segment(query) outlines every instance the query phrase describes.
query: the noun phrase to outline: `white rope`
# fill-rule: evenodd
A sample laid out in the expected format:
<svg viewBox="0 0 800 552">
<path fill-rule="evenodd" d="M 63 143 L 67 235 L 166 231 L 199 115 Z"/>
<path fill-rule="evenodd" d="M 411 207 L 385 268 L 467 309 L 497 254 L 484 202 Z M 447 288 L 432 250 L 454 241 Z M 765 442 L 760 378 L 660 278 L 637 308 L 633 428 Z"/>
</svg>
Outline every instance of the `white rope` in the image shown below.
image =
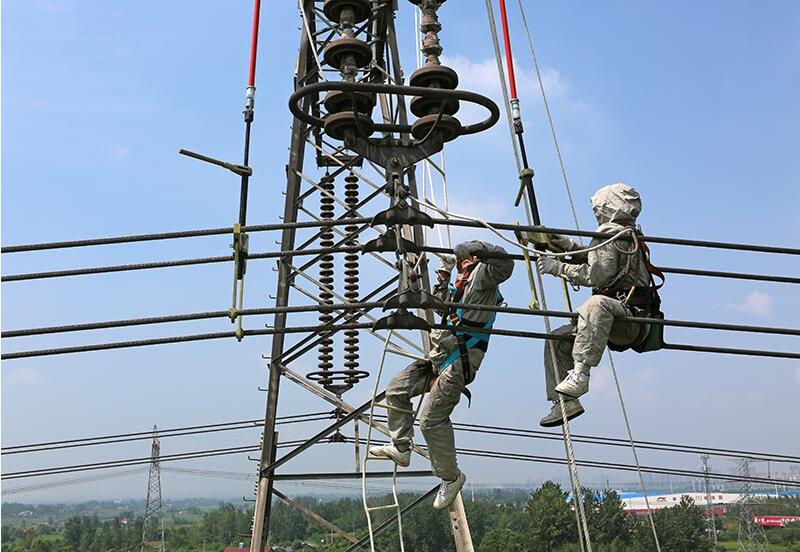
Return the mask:
<svg viewBox="0 0 800 552">
<path fill-rule="evenodd" d="M 632 434 L 632 430 L 620 385 L 611 350 L 609 348 L 608 355 L 612 370 L 612 373 L 615 384 L 629 439 L 631 449 L 635 463 L 641 489 L 644 496 L 647 512 L 657 551 L 661 552 L 660 544 L 652 510 L 650 504 L 647 489 L 645 485 L 638 456 L 638 454 Z"/>
<path fill-rule="evenodd" d="M 449 211 L 446 212 L 431 203 L 415 198 L 411 198 L 415 201 L 420 204 L 433 209 L 442 214 L 450 217 L 478 223 L 485 227 L 501 239 L 513 246 L 526 251 L 535 256 L 543 256 L 559 258 L 582 254 L 587 254 L 602 248 L 620 239 L 627 234 L 631 234 L 635 244 L 633 249 L 629 251 L 625 251 L 626 254 L 634 254 L 638 249 L 638 243 L 637 234 L 635 229 L 626 227 L 615 234 L 606 240 L 593 246 L 561 253 L 546 251 L 541 251 L 524 245 L 506 236 L 500 231 L 495 228 L 488 222 L 481 219 Z"/>
<path fill-rule="evenodd" d="M 569 426 L 564 405 L 564 398 L 559 393 L 558 398 L 562 416 L 562 429 L 569 468 L 570 478 L 574 499 L 577 506 L 576 511 L 577 526 L 582 550 L 592 552 L 591 541 L 581 493 L 581 487 L 577 469 Z M 487 13 L 501 85 L 503 92 L 510 133 L 518 170 L 522 169 L 514 135 L 513 124 L 500 51 L 495 20 L 491 0 L 486 0 Z M 541 294 L 542 308 L 547 309 L 545 293 L 541 274 L 537 265 L 535 270 Z M 553 342 L 548 340 L 547 346 L 553 362 L 553 369 L 558 380 L 556 363 L 557 359 Z M 526 196 L 525 204 L 528 221 L 532 223 L 531 207 Z M 544 317 L 544 322 L 547 333 L 551 332 L 549 317 Z M 500 235 L 495 229 L 489 229 Z M 501 236 L 504 240 L 508 241 L 505 237 Z M 515 242 L 518 247 L 523 247 Z"/>
</svg>

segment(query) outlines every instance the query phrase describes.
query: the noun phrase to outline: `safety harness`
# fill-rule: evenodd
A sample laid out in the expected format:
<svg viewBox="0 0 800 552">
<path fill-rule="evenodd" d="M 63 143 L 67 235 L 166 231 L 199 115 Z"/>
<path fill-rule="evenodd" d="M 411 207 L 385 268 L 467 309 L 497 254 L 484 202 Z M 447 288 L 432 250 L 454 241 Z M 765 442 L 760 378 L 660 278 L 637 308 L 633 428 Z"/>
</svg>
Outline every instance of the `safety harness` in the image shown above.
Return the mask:
<svg viewBox="0 0 800 552">
<path fill-rule="evenodd" d="M 442 374 L 447 368 L 454 364 L 456 360 L 460 359 L 465 385 L 462 393 L 468 398 L 468 404 L 471 404 L 471 393 L 466 386 L 473 382 L 475 374 L 471 369 L 469 355 L 469 350 L 475 348 L 487 352 L 490 335 L 485 332 L 471 331 L 467 328 L 489 329 L 493 327 L 497 315 L 493 311 L 485 324 L 471 321 L 463 317 L 463 307 L 454 308 L 450 307 L 444 314 L 442 323 L 447 325 L 452 333 L 456 337 L 458 345 L 443 362 L 439 365 L 438 374 Z M 460 270 L 455 285 L 449 284 L 450 303 L 461 303 L 471 274 L 477 263 L 467 270 Z M 498 290 L 497 295 L 497 305 L 502 304 L 504 300 L 502 295 Z"/>
<path fill-rule="evenodd" d="M 627 276 L 631 268 L 633 252 L 629 257 L 625 270 L 615 281 L 611 286 L 603 289 L 594 289 L 593 293 L 610 297 L 620 301 L 629 307 L 638 316 L 663 319 L 664 315 L 660 308 L 661 300 L 658 291 L 665 284 L 665 276 L 663 272 L 651 263 L 649 246 L 641 239 L 641 232 L 637 228 L 638 248 L 643 264 L 649 275 L 649 286 L 633 286 L 626 288 L 614 285 Z M 642 324 L 639 334 L 632 344 L 620 345 L 609 342 L 609 348 L 616 351 L 624 351 L 630 349 L 640 353 L 662 349 L 663 345 L 663 324 Z M 656 284 L 655 278 L 659 279 L 660 283 Z"/>
</svg>

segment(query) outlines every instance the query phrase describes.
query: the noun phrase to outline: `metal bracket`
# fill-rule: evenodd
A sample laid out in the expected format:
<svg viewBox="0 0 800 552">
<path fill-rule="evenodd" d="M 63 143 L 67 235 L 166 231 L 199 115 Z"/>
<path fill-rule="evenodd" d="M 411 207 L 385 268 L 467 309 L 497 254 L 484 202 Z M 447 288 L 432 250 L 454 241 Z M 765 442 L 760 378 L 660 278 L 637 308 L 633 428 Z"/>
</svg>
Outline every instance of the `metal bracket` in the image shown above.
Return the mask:
<svg viewBox="0 0 800 552">
<path fill-rule="evenodd" d="M 217 159 L 185 149 L 180 149 L 179 154 L 225 168 L 238 175 L 239 176 L 251 176 L 253 172 L 251 167 L 239 164 L 232 163 Z"/>
<path fill-rule="evenodd" d="M 520 185 L 515 201 L 515 207 L 518 207 L 520 205 L 523 195 L 526 190 L 530 189 L 529 197 L 532 197 L 533 184 L 532 180 L 534 176 L 534 171 L 530 168 L 525 168 L 520 172 L 519 177 L 520 181 Z"/>
<path fill-rule="evenodd" d="M 361 249 L 361 253 L 380 252 L 388 253 L 389 252 L 394 252 L 398 250 L 398 245 L 397 236 L 394 228 L 388 228 L 386 233 L 375 239 L 369 241 L 364 244 Z M 419 253 L 420 249 L 415 243 L 405 238 L 401 238 L 402 247 L 405 252 L 414 253 Z"/>
<path fill-rule="evenodd" d="M 384 317 L 377 320 L 372 327 L 373 331 L 392 329 L 422 330 L 420 331 L 430 332 L 432 328 L 428 322 L 421 318 L 409 312 L 402 308 Z"/>
<path fill-rule="evenodd" d="M 435 226 L 431 216 L 408 204 L 405 200 L 401 200 L 396 204 L 389 208 L 376 214 L 370 222 L 371 227 L 378 225 L 394 226 L 397 225 L 423 225 L 432 228 Z"/>
</svg>

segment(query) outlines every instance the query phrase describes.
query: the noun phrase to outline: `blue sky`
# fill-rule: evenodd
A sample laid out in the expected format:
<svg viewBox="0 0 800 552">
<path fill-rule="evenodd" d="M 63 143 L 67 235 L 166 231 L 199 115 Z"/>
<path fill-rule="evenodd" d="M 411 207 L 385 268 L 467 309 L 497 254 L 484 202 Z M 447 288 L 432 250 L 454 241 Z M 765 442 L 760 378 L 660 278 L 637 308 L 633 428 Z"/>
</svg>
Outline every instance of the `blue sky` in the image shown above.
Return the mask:
<svg viewBox="0 0 800 552">
<path fill-rule="evenodd" d="M 250 2 L 117 2 L 53 0 L 8 0 L 2 11 L 2 244 L 9 244 L 229 225 L 237 218 L 238 182 L 231 174 L 176 155 L 181 147 L 239 161 L 251 9 Z M 640 222 L 650 234 L 796 246 L 800 234 L 798 69 L 800 8 L 795 2 L 623 2 L 529 4 L 528 11 L 582 226 L 593 226 L 588 197 L 600 186 L 621 180 L 639 188 L 645 205 Z M 264 407 L 266 337 L 5 362 L 2 371 L 2 439 L 4 446 L 38 441 L 261 417 Z M 796 454 L 800 363 L 789 361 L 662 351 L 645 355 L 619 354 L 616 362 L 636 435 L 641 438 Z M 2 325 L 12 328 L 223 309 L 230 299 L 230 266 L 210 266 L 3 284 Z M 291 1 L 264 5 L 257 84 L 249 222 L 275 222 L 281 211 L 290 118 L 286 104 L 292 85 L 299 19 Z M 474 388 L 473 407 L 459 406 L 453 417 L 460 421 L 532 428 L 545 410 L 540 343 L 496 338 Z M 669 318 L 796 327 L 800 298 L 790 285 L 671 277 L 662 293 Z M 525 214 L 512 208 L 517 182 L 506 129 L 499 124 L 489 132 L 453 142 L 446 151 L 452 210 L 504 221 L 521 220 Z M 544 223 L 566 227 L 573 225 L 516 8 L 510 10 L 527 137 Z M 3 257 L 3 274 L 41 270 L 228 254 L 228 236 L 13 255 Z M 501 99 L 482 1 L 450 1 L 441 10 L 446 61 L 460 72 L 462 87 Z M 660 265 L 798 275 L 795 258 L 653 245 L 654 260 Z M 217 321 L 5 340 L 4 351 L 226 330 L 229 323 Z M 573 425 L 574 432 L 624 436 L 624 427 L 606 361 L 595 370 L 585 416 Z M 147 443 L 3 459 L 3 471 L 148 455 Z M 13 499 L 50 501 L 103 497 L 143 497 L 146 475 L 21 495 Z M 465 459 L 462 468 L 476 485 L 565 476 L 563 468 Z M 669 329 L 669 341 L 798 350 L 798 339 Z M 164 496 L 249 496 L 251 484 L 164 474 Z M 162 441 L 163 453 L 257 443 L 257 431 Z M 289 471 L 352 470 L 352 449 L 323 447 L 298 461 Z M 268 306 L 276 284 L 271 262 L 257 261 L 248 268 L 247 305 Z M 560 456 L 559 445 L 460 436 L 458 445 Z M 281 391 L 281 415 L 326 410 L 327 406 L 285 382 Z M 398 23 L 406 75 L 414 69 L 411 5 L 402 1 Z M 243 456 L 181 463 L 187 467 L 253 472 L 255 466 Z M 503 290 L 510 303 L 521 306 L 529 300 L 522 266 Z M 642 463 L 697 468 L 699 458 L 642 453 Z M 578 445 L 578 457 L 629 462 L 629 452 L 599 449 Z M 379 362 L 379 341 L 363 337 L 362 364 L 369 368 Z M 503 316 L 497 326 L 541 330 L 542 320 Z M 277 234 L 252 235 L 252 251 L 275 250 Z M 302 425 L 284 427 L 281 439 L 301 438 L 313 428 Z M 345 397 L 355 404 L 368 399 L 370 384 L 364 383 Z M 584 470 L 584 480 L 626 479 L 625 475 Z M 365 261 L 365 282 L 385 275 Z M 563 307 L 557 287 L 549 287 L 551 308 Z M 294 367 L 301 371 L 315 369 L 312 355 Z M 392 359 L 386 373 L 400 369 L 403 361 Z M 481 234 L 456 232 L 457 239 Z"/>
</svg>

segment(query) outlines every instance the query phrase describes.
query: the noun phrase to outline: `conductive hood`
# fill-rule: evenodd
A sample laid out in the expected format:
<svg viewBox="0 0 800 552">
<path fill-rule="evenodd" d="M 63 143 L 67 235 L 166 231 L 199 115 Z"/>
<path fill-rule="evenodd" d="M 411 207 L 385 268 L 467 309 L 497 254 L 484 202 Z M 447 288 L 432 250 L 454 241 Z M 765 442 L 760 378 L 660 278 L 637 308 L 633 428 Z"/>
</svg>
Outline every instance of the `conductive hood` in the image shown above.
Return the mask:
<svg viewBox="0 0 800 552">
<path fill-rule="evenodd" d="M 591 204 L 599 225 L 614 223 L 622 225 L 633 225 L 641 211 L 641 199 L 639 193 L 631 186 L 621 183 L 615 183 L 599 189 L 591 198 Z"/>
</svg>

